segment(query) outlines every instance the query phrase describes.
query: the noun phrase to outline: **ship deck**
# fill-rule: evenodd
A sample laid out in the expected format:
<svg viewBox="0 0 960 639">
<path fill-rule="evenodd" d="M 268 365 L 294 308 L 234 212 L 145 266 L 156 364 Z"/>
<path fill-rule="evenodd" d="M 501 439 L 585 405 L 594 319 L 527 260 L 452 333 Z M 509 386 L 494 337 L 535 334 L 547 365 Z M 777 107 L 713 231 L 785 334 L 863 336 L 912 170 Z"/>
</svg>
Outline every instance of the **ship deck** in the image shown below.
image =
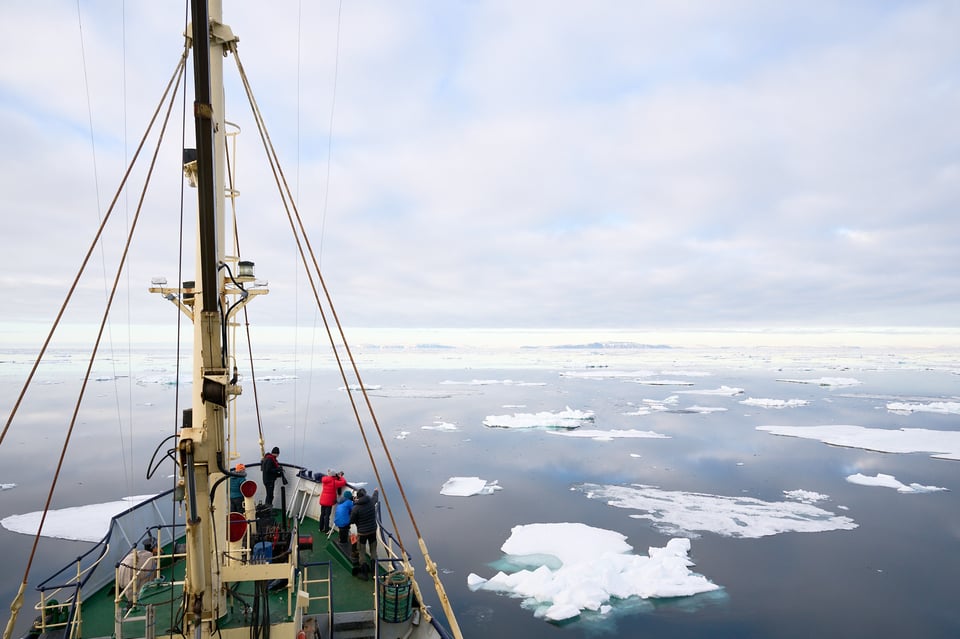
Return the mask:
<svg viewBox="0 0 960 639">
<path fill-rule="evenodd" d="M 300 563 L 305 573 L 305 588 L 311 597 L 307 615 L 315 615 L 323 637 L 328 635 L 326 628 L 328 610 L 333 610 L 333 624 L 339 618 L 345 620 L 359 620 L 370 618 L 372 614 L 350 614 L 373 612 L 375 605 L 375 580 L 363 580 L 353 575 L 351 562 L 339 545 L 336 534 L 329 538 L 319 532 L 318 522 L 307 516 L 299 526 L 299 537 L 312 536 L 312 549 L 300 549 Z M 160 578 L 143 586 L 138 605 L 126 608 L 120 636 L 116 633 L 114 606 L 115 591 L 113 583 L 85 597 L 82 607 L 82 638 L 112 637 L 145 637 L 146 612 L 153 614 L 156 636 L 182 636 L 181 619 L 182 584 L 185 568 L 185 561 L 161 561 Z M 239 582 L 231 585 L 226 604 L 226 614 L 220 619 L 220 627 L 225 630 L 234 627 L 250 627 L 253 622 L 251 610 L 256 599 L 264 595 L 264 587 L 258 589 L 256 582 Z M 269 611 L 270 624 L 292 620 L 285 581 L 275 590 L 266 589 L 267 607 L 260 606 L 255 609 Z"/>
</svg>

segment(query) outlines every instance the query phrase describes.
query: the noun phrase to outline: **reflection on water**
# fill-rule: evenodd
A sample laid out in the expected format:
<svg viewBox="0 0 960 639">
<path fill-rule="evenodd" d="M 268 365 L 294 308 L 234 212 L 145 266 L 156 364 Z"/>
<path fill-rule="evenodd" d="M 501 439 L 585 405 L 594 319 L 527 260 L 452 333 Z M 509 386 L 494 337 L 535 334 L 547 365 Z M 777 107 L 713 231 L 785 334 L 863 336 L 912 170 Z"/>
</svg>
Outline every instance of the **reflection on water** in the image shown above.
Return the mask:
<svg viewBox="0 0 960 639">
<path fill-rule="evenodd" d="M 960 568 L 960 517 L 958 465 L 923 454 L 886 454 L 773 435 L 756 430 L 759 425 L 805 426 L 845 424 L 884 429 L 917 428 L 958 431 L 955 413 L 887 411 L 886 404 L 899 396 L 915 403 L 956 400 L 959 377 L 949 367 L 880 351 L 860 357 L 766 351 L 702 349 L 693 354 L 665 349 L 625 352 L 528 349 L 501 368 L 451 365 L 456 351 L 437 349 L 445 363 L 435 368 L 366 367 L 363 381 L 378 388 L 372 400 L 421 528 L 467 636 L 581 637 L 610 636 L 725 637 L 892 636 L 953 637 L 960 622 L 952 588 Z M 723 588 L 719 593 L 662 601 L 616 600 L 610 614 L 591 613 L 558 627 L 536 618 L 515 599 L 467 588 L 468 573 L 490 574 L 513 525 L 575 521 L 623 533 L 637 553 L 669 541 L 654 508 L 611 505 L 575 489 L 586 484 L 615 487 L 648 486 L 662 497 L 699 494 L 766 503 L 791 503 L 784 491 L 807 491 L 824 497 L 812 506 L 857 524 L 818 532 L 782 532 L 759 538 L 737 538 L 701 529 L 691 545 L 695 570 Z M 91 382 L 52 505 L 61 508 L 167 489 L 173 469 L 168 461 L 149 481 L 144 473 L 155 448 L 179 424 L 170 358 L 139 356 L 129 371 L 106 371 L 104 381 Z M 279 355 L 261 369 L 272 381 L 257 388 L 268 446 L 279 445 L 287 461 L 317 469 L 342 468 L 349 480 L 374 483 L 365 452 L 358 443 L 339 375 L 327 368 L 310 371 Z M 66 356 L 41 374 L 0 452 L 0 483 L 18 486 L 0 492 L 0 517 L 35 510 L 42 505 L 71 414 L 82 368 Z M 567 408 L 593 413 L 589 429 L 651 431 L 661 437 L 597 439 L 555 436 L 543 428 L 497 429 L 483 427 L 487 416 L 563 411 Z M 31 585 L 88 547 L 78 542 L 44 540 Z M 948 491 L 912 495 L 846 481 L 854 473 L 882 474 Z M 441 488 L 450 477 L 481 477 L 503 488 L 490 495 L 463 497 L 441 495 Z M 3 357 L 8 364 L 0 379 L 0 406 L 8 413 L 25 374 L 23 359 Z M 238 424 L 240 461 L 258 458 L 256 421 L 247 417 Z M 33 540 L 0 529 L 0 543 L 9 557 L 25 557 Z M 647 371 L 694 386 L 666 387 L 639 384 L 618 372 Z M 841 388 L 778 382 L 778 379 L 856 378 L 858 386 Z M 23 573 L 19 564 L 0 581 L 0 594 L 9 602 Z M 744 389 L 742 394 L 708 392 L 670 400 L 678 390 Z M 246 374 L 241 410 L 252 410 L 252 387 Z M 605 369 L 613 374 L 560 375 L 569 372 Z M 189 401 L 189 387 L 180 391 L 180 409 Z M 668 410 L 692 404 L 703 411 Z M 749 397 L 776 401 L 743 403 Z M 716 502 L 701 507 L 715 512 Z"/>
</svg>

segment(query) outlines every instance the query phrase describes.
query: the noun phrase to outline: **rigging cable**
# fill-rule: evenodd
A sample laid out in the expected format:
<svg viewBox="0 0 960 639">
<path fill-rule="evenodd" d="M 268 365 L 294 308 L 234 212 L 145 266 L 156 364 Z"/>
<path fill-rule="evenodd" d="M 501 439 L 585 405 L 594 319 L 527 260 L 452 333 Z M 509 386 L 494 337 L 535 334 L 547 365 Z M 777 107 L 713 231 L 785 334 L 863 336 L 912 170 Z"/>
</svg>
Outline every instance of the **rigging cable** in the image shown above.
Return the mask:
<svg viewBox="0 0 960 639">
<path fill-rule="evenodd" d="M 90 92 L 90 85 L 86 59 L 86 52 L 83 31 L 82 13 L 79 0 L 77 0 L 77 16 L 81 58 L 81 66 L 85 92 L 93 174 L 94 188 L 98 221 L 102 219 L 101 212 L 101 206 L 95 130 Z M 126 484 L 128 492 L 132 492 L 132 469 L 128 467 L 128 461 L 132 464 L 133 454 L 132 419 L 129 425 L 131 429 L 128 439 L 130 446 L 129 461 L 124 443 L 123 423 L 118 384 L 117 366 L 115 357 L 112 330 L 112 325 L 108 323 L 107 330 L 107 339 L 111 355 L 110 360 L 114 390 L 121 455 L 122 475 L 123 479 Z M 106 279 L 106 255 L 102 240 L 99 244 L 101 265 L 104 275 L 104 295 L 108 296 L 108 283 Z M 122 59 L 126 53 L 124 48 Z M 129 389 L 129 374 L 128 377 L 128 391 Z"/>
<path fill-rule="evenodd" d="M 337 347 L 337 342 L 332 333 L 314 281 L 314 272 L 322 289 L 345 351 L 374 427 L 411 523 L 417 536 L 418 544 L 440 600 L 455 636 L 462 636 L 447 595 L 438 575 L 436 565 L 431 558 L 407 497 L 388 446 L 350 348 L 324 279 L 320 271 L 316 255 L 307 235 L 303 222 L 295 203 L 266 128 L 235 45 L 231 48 L 267 154 L 306 271 L 334 353 L 373 470 L 379 484 L 384 485 L 347 378 Z M 390 502 L 385 498 L 385 503 L 401 549 L 403 545 Z M 312 263 L 312 271 L 308 263 L 304 251 L 303 244 L 308 248 Z M 405 550 L 404 561 L 408 561 Z"/>
<path fill-rule="evenodd" d="M 262 458 L 265 452 L 262 421 L 259 404 L 252 346 L 249 317 L 247 307 L 243 307 L 245 329 L 253 392 L 254 407 L 259 437 L 260 457 Z M 230 198 L 234 224 L 234 240 L 238 261 L 241 259 L 241 254 L 235 196 Z M 235 192 L 234 177 L 230 159 L 229 146 L 225 150 L 226 172 L 230 194 Z M 226 139 L 224 142 L 226 147 Z"/>
<path fill-rule="evenodd" d="M 11 615 L 4 636 L 9 636 L 21 607 L 24 593 L 43 528 L 66 455 L 89 378 L 103 335 L 119 280 L 123 272 L 130 245 L 142 207 L 145 193 L 154 169 L 162 140 L 172 109 L 188 52 L 186 47 L 143 136 L 132 161 L 126 171 L 119 187 L 89 247 L 85 257 L 52 326 L 0 437 L 0 444 L 6 434 L 26 391 L 37 369 L 85 270 L 91 256 L 104 231 L 126 182 L 168 95 L 170 100 L 144 183 L 134 220 L 129 230 L 120 261 L 117 268 L 112 289 L 102 316 L 99 331 L 88 364 L 52 480 L 18 593 L 11 605 Z M 171 88 L 176 80 L 176 87 L 171 94 Z"/>
</svg>

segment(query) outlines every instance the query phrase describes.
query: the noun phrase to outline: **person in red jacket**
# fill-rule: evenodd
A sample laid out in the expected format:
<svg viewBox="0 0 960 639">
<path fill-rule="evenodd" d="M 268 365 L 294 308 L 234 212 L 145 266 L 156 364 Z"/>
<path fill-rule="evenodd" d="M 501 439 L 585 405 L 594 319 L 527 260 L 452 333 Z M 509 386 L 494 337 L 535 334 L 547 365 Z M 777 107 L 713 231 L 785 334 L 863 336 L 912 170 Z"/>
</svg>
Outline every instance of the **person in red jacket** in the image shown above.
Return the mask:
<svg viewBox="0 0 960 639">
<path fill-rule="evenodd" d="M 320 520 L 319 519 L 321 533 L 326 533 L 330 531 L 332 527 L 331 520 L 332 507 L 336 504 L 339 492 L 347 483 L 343 476 L 343 472 L 334 473 L 332 469 L 328 469 L 327 474 L 321 477 L 322 489 L 319 501 L 321 507 Z"/>
</svg>

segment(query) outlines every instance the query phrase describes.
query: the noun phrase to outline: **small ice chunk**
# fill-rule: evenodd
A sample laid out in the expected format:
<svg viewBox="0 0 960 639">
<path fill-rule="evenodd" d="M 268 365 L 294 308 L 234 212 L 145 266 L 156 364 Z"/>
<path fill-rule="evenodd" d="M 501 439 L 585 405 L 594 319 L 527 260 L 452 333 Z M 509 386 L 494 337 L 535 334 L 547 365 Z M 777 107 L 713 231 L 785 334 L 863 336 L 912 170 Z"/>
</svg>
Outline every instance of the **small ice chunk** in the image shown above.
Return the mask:
<svg viewBox="0 0 960 639">
<path fill-rule="evenodd" d="M 442 495 L 455 496 L 488 495 L 502 489 L 497 480 L 489 481 L 476 477 L 452 477 L 443 484 L 440 491 Z"/>
</svg>

